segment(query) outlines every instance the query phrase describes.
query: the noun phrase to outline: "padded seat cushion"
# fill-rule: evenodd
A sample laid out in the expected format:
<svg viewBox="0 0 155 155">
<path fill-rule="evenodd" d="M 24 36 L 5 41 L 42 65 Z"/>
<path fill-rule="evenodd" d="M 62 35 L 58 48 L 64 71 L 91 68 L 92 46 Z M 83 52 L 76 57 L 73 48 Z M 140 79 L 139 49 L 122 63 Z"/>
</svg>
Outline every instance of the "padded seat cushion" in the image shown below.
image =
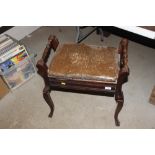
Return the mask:
<svg viewBox="0 0 155 155">
<path fill-rule="evenodd" d="M 49 67 L 49 69 L 48 73 L 49 77 L 56 77 L 72 79 L 87 80 L 99 80 L 107 82 L 117 82 L 119 67 L 118 69 L 118 64 L 116 54 L 117 56 L 117 49 L 115 48 L 109 47 L 105 47 L 99 46 L 101 47 L 94 46 L 90 46 L 83 44 L 76 44 L 72 43 L 74 44 L 64 44 L 58 47 Z"/>
</svg>

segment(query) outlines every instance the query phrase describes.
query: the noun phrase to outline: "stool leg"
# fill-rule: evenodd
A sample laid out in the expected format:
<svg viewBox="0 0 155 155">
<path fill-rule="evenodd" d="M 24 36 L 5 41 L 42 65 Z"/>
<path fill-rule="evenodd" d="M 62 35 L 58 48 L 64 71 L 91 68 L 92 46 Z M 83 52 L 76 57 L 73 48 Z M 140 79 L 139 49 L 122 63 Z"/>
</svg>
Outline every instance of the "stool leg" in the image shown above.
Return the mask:
<svg viewBox="0 0 155 155">
<path fill-rule="evenodd" d="M 118 114 L 119 114 L 123 106 L 124 102 L 124 97 L 123 92 L 119 92 L 121 93 L 116 93 L 115 95 L 115 99 L 117 103 L 117 105 L 114 116 L 115 120 L 115 122 L 116 126 L 120 126 L 120 122 L 118 118 Z"/>
<path fill-rule="evenodd" d="M 45 87 L 43 91 L 43 96 L 45 100 L 49 106 L 51 111 L 50 112 L 48 116 L 51 117 L 53 116 L 54 109 L 54 105 L 50 95 L 51 90 L 50 86 L 45 85 Z"/>
</svg>

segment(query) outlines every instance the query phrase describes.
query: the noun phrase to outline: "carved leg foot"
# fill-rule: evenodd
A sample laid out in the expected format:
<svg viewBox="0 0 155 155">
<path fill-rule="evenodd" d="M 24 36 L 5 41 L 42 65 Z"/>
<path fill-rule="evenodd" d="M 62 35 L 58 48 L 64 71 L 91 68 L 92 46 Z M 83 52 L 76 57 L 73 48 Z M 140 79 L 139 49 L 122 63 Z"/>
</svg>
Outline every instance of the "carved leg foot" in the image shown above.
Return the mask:
<svg viewBox="0 0 155 155">
<path fill-rule="evenodd" d="M 114 116 L 115 120 L 115 122 L 116 126 L 120 126 L 120 122 L 118 118 L 118 114 L 119 114 L 123 106 L 124 100 L 123 92 L 120 93 L 115 95 L 115 99 L 117 103 L 117 105 Z"/>
<path fill-rule="evenodd" d="M 51 117 L 53 116 L 54 109 L 54 105 L 50 95 L 51 89 L 49 86 L 45 86 L 44 90 L 43 91 L 43 96 L 45 100 L 49 106 L 51 111 L 50 112 L 48 116 Z"/>
</svg>

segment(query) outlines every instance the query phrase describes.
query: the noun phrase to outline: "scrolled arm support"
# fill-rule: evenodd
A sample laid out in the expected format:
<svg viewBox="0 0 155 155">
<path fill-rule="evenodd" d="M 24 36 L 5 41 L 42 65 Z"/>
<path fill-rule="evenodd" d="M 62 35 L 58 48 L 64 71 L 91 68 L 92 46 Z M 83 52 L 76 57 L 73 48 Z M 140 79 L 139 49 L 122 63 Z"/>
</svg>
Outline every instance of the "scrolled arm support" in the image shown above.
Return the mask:
<svg viewBox="0 0 155 155">
<path fill-rule="evenodd" d="M 46 47 L 42 56 L 43 61 L 46 63 L 48 60 L 49 56 L 51 52 L 51 50 L 52 48 L 55 52 L 59 44 L 58 38 L 57 40 L 56 36 L 50 35 L 48 39 L 48 43 L 47 43 Z"/>
<path fill-rule="evenodd" d="M 44 78 L 45 79 L 47 79 L 48 73 L 48 66 L 46 64 L 50 55 L 51 51 L 52 48 L 55 52 L 59 44 L 58 38 L 57 40 L 56 36 L 50 35 L 48 39 L 48 42 L 44 51 L 42 57 L 37 63 L 36 67 L 38 68 L 38 74 Z"/>
<path fill-rule="evenodd" d="M 117 85 L 116 90 L 116 94 L 118 95 L 115 95 L 119 98 L 118 96 L 120 96 L 120 95 L 122 91 L 122 84 L 126 82 L 129 74 L 128 59 L 128 40 L 123 38 L 120 43 L 119 46 L 118 52 L 120 55 L 120 69 L 118 77 Z"/>
<path fill-rule="evenodd" d="M 128 59 L 128 40 L 124 38 L 123 38 L 120 43 L 119 46 L 120 61 L 120 74 L 124 74 L 129 75 Z"/>
<path fill-rule="evenodd" d="M 38 71 L 37 71 L 39 75 L 43 77 L 44 78 L 48 77 L 47 76 L 47 74 L 48 68 L 46 64 L 43 60 L 44 59 L 40 59 L 37 63 L 36 67 L 38 68 Z"/>
</svg>

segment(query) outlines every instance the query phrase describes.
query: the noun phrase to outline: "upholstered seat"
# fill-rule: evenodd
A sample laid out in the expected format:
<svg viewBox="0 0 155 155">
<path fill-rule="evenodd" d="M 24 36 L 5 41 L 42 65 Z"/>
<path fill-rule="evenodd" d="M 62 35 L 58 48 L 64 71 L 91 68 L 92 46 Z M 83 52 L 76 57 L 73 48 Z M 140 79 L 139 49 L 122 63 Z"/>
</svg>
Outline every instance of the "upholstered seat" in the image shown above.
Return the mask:
<svg viewBox="0 0 155 155">
<path fill-rule="evenodd" d="M 121 110 L 123 106 L 124 101 L 124 97 L 122 89 L 122 86 L 126 81 L 129 74 L 128 61 L 128 40 L 124 38 L 121 41 L 118 48 L 97 46 L 93 46 L 82 44 L 69 43 L 60 45 L 58 40 L 55 36 L 49 35 L 48 42 L 44 51 L 41 59 L 37 62 L 38 74 L 43 78 L 45 85 L 43 92 L 43 96 L 48 105 L 49 105 L 50 109 L 49 117 L 52 117 L 54 110 L 54 104 L 50 96 L 51 90 L 68 91 L 72 91 L 86 93 L 100 93 L 106 96 L 114 96 L 117 103 L 117 105 L 114 116 L 115 120 L 115 124 L 119 127 L 120 123 L 118 119 L 118 115 Z M 55 52 L 49 66 L 48 63 L 48 59 L 50 55 L 52 49 Z M 116 57 L 118 53 L 119 57 Z"/>
<path fill-rule="evenodd" d="M 54 77 L 54 76 L 62 78 L 75 79 L 86 80 L 99 80 L 107 82 L 117 82 L 119 67 L 118 68 L 117 53 L 118 53 L 116 48 L 109 47 L 95 46 L 91 46 L 83 44 L 76 44 L 72 43 L 74 44 L 67 44 L 59 45 L 59 46 L 53 58 L 49 67 L 48 74 L 50 77 Z"/>
</svg>

